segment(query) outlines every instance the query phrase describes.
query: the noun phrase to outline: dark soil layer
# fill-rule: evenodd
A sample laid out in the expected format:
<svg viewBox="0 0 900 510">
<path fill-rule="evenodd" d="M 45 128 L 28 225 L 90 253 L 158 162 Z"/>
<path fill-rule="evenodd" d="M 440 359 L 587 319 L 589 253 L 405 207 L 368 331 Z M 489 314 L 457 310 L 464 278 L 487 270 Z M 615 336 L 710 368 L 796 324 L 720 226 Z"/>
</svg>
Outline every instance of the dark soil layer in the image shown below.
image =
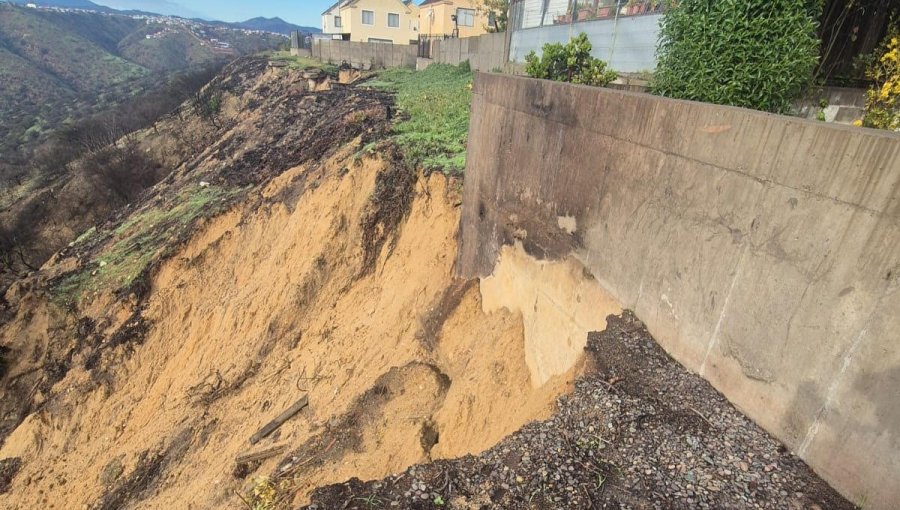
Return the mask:
<svg viewBox="0 0 900 510">
<path fill-rule="evenodd" d="M 19 458 L 0 459 L 0 494 L 7 493 L 12 480 L 18 472 L 22 464 Z"/>
<path fill-rule="evenodd" d="M 357 479 L 315 490 L 309 509 L 431 508 L 522 509 L 594 508 L 677 509 L 709 508 L 850 509 L 854 508 L 786 448 L 734 408 L 728 401 L 700 377 L 689 373 L 659 347 L 640 322 L 629 311 L 619 317 L 609 316 L 607 331 L 590 334 L 586 354 L 595 368 L 577 382 L 574 394 L 559 399 L 559 409 L 549 421 L 531 423 L 482 455 L 415 466 L 403 473 L 378 481 L 362 482 Z"/>
</svg>

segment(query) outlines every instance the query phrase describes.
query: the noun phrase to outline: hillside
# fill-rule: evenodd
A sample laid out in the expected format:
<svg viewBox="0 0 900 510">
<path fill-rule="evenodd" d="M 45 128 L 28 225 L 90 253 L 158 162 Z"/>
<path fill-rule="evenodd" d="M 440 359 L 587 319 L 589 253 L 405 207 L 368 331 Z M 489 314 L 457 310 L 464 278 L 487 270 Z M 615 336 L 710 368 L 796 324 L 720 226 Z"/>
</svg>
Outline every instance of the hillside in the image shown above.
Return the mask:
<svg viewBox="0 0 900 510">
<path fill-rule="evenodd" d="M 77 92 L 86 93 L 141 77 L 147 73 L 146 69 L 111 52 L 119 40 L 142 25 L 139 21 L 124 17 L 104 16 L 93 14 L 62 14 L 0 5 L 0 43 L 34 67 L 55 77 Z M 38 88 L 43 88 L 38 84 L 33 84 Z M 11 101 L 1 101 L 5 105 Z"/>
<path fill-rule="evenodd" d="M 274 48 L 284 43 L 282 36 L 267 34 L 253 34 L 226 28 L 199 25 L 189 22 L 168 22 L 89 12 L 58 12 L 0 4 L 0 114 L 4 119 L 0 131 L 0 178 L 7 189 L 10 181 L 21 180 L 31 157 L 31 151 L 54 130 L 69 122 L 112 107 L 129 98 L 164 85 L 168 75 L 173 71 L 228 61 L 240 55 Z"/>
</svg>

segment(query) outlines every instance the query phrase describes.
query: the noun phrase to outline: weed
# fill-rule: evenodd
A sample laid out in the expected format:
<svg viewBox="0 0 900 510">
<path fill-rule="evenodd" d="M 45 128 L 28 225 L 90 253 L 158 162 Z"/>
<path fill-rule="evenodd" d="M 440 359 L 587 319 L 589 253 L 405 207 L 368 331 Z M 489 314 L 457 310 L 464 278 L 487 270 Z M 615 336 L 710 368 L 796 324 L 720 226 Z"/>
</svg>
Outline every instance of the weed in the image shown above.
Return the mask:
<svg viewBox="0 0 900 510">
<path fill-rule="evenodd" d="M 268 477 L 259 477 L 255 482 L 253 487 L 250 492 L 250 500 L 247 505 L 253 510 L 274 510 L 278 507 L 279 491 L 277 486 Z"/>
<path fill-rule="evenodd" d="M 434 505 L 439 506 L 444 506 L 445 502 L 441 495 L 436 495 L 433 501 Z"/>
<path fill-rule="evenodd" d="M 375 508 L 381 505 L 382 501 L 375 495 L 373 494 L 365 498 L 361 497 L 354 498 L 359 501 L 361 501 L 365 504 L 367 508 Z"/>
<path fill-rule="evenodd" d="M 377 79 L 367 83 L 371 87 L 395 91 L 397 107 L 406 117 L 396 124 L 393 137 L 411 165 L 422 167 L 426 171 L 442 171 L 448 174 L 459 174 L 465 169 L 472 73 L 463 66 L 433 64 L 425 70 L 417 72 L 403 69 L 393 69 L 380 73 Z"/>
<path fill-rule="evenodd" d="M 872 87 L 866 92 L 865 114 L 863 126 L 900 132 L 900 19 L 894 19 L 882 43 L 876 51 L 872 62 L 866 71 L 866 76 L 874 82 Z"/>
</svg>

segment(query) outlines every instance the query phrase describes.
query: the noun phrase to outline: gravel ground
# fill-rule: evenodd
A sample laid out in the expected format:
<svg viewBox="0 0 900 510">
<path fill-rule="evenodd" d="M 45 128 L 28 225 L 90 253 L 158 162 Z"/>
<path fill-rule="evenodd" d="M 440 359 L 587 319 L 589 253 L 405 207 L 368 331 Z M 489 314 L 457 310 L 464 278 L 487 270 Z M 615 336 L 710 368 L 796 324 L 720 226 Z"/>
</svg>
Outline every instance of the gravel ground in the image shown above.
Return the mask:
<svg viewBox="0 0 900 510">
<path fill-rule="evenodd" d="M 640 322 L 629 311 L 620 316 L 608 317 L 608 330 L 590 335 L 586 352 L 593 369 L 577 382 L 574 393 L 560 398 L 558 411 L 547 421 L 531 423 L 483 454 L 411 467 L 406 472 L 377 481 L 363 482 L 356 480 L 316 489 L 308 509 L 436 508 L 509 509 L 605 508 L 626 509 L 731 509 L 764 508 L 821 510 L 854 508 L 776 440 L 744 416 L 704 380 L 689 373 L 661 350 Z"/>
</svg>

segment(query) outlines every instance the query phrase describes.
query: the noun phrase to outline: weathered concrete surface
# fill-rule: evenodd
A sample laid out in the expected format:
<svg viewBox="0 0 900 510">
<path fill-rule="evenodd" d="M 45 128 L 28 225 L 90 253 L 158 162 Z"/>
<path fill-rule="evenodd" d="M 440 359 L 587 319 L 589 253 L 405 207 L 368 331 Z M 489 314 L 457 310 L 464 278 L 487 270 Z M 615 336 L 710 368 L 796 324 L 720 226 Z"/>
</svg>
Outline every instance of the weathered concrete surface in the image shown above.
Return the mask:
<svg viewBox="0 0 900 510">
<path fill-rule="evenodd" d="M 338 40 L 320 39 L 315 39 L 312 44 L 311 57 L 327 63 L 340 64 L 345 62 L 357 68 L 368 69 L 396 68 L 401 67 L 416 68 L 417 47 L 413 45 L 396 45 L 381 43 L 355 42 Z"/>
<path fill-rule="evenodd" d="M 467 277 L 492 275 L 502 247 L 520 241 L 529 255 L 546 260 L 578 259 L 623 306 L 633 309 L 663 346 L 680 362 L 703 375 L 748 415 L 778 437 L 852 501 L 866 501 L 866 508 L 900 508 L 900 371 L 900 138 L 896 134 L 808 121 L 739 109 L 493 74 L 478 74 L 475 81 L 457 271 Z"/>
<path fill-rule="evenodd" d="M 507 64 L 506 33 L 494 33 L 473 37 L 430 41 L 430 54 L 433 62 L 457 65 L 465 61 L 469 61 L 472 70 L 486 72 L 505 69 Z"/>
</svg>

